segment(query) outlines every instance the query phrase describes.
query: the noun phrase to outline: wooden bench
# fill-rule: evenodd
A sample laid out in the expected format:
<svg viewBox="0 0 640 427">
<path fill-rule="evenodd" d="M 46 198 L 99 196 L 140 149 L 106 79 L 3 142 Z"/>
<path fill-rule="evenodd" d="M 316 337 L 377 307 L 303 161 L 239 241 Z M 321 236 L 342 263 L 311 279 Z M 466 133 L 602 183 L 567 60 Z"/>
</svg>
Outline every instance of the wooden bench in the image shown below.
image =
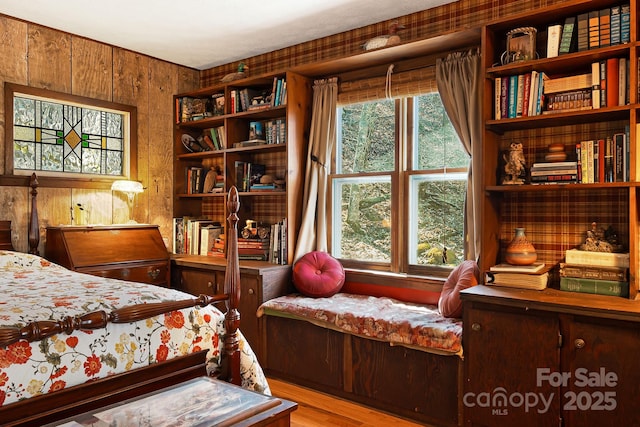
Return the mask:
<svg viewBox="0 0 640 427">
<path fill-rule="evenodd" d="M 418 316 L 411 311 L 424 309 L 425 317 L 437 312 L 438 292 L 368 284 L 347 280 L 340 294 L 327 299 L 287 296 L 262 304 L 258 314 L 264 317 L 267 353 L 263 366 L 269 375 L 361 403 L 421 422 L 445 426 L 456 426 L 461 422 L 462 358 L 461 338 L 462 324 L 461 319 L 433 318 L 430 327 L 441 330 L 428 332 L 432 337 L 425 337 L 425 332 L 411 327 Z M 388 304 L 388 297 L 394 297 L 398 307 L 387 306 L 372 310 L 366 308 L 381 302 Z M 331 304 L 348 305 L 349 298 L 353 304 L 353 314 L 337 308 L 331 309 Z M 396 332 L 384 336 L 383 328 L 390 328 Z M 398 298 L 419 302 L 403 304 Z M 395 325 L 387 325 L 392 317 Z M 396 311 L 395 319 L 390 311 Z M 360 304 L 364 310 L 356 309 Z"/>
</svg>

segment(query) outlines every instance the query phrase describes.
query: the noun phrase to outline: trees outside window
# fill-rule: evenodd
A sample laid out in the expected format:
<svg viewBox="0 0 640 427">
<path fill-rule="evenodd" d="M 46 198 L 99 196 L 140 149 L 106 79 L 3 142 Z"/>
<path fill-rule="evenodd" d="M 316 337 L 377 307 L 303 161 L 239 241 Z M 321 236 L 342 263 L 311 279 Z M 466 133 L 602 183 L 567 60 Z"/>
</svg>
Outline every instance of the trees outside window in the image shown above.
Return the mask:
<svg viewBox="0 0 640 427">
<path fill-rule="evenodd" d="M 454 267 L 464 260 L 464 205 L 469 159 L 448 118 L 438 93 L 434 92 L 415 97 L 391 100 L 387 99 L 340 106 L 338 113 L 338 131 L 334 167 L 331 176 L 332 201 L 331 224 L 331 252 L 347 266 L 385 270 L 405 273 L 446 275 Z"/>
</svg>

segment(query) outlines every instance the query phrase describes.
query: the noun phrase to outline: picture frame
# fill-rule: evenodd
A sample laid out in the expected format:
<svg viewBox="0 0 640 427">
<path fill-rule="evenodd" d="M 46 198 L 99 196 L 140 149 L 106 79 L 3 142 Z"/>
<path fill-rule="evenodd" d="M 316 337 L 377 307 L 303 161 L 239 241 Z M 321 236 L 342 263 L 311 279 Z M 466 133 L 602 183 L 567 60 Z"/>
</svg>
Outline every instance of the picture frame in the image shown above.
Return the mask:
<svg viewBox="0 0 640 427">
<path fill-rule="evenodd" d="M 501 60 L 502 64 L 505 65 L 510 63 L 526 61 L 536 59 L 536 41 L 537 29 L 534 27 L 520 27 L 511 30 L 507 33 L 506 50 L 503 54 Z"/>
</svg>

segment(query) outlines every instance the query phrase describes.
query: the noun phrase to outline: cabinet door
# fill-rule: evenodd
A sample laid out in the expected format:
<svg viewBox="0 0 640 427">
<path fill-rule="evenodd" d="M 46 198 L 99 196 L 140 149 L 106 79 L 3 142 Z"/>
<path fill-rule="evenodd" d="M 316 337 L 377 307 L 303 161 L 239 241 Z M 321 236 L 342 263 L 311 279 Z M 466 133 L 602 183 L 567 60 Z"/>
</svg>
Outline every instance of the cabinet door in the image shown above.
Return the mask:
<svg viewBox="0 0 640 427">
<path fill-rule="evenodd" d="M 474 305 L 464 308 L 464 333 L 465 381 L 463 399 L 465 424 L 470 425 L 503 427 L 509 425 L 521 427 L 556 426 L 560 425 L 559 400 L 559 387 L 553 387 L 546 383 L 538 386 L 537 377 L 541 368 L 556 371 L 560 363 L 559 332 L 559 322 L 556 316 L 515 309 L 508 311 L 501 307 L 478 308 Z"/>
<path fill-rule="evenodd" d="M 640 352 L 640 329 L 637 324 L 608 321 L 604 319 L 575 319 L 569 325 L 566 346 L 563 352 L 566 370 L 571 376 L 564 392 L 563 411 L 568 426 L 640 425 L 640 413 L 635 406 L 640 393 L 640 371 L 637 366 Z"/>
<path fill-rule="evenodd" d="M 259 359 L 261 360 L 260 354 L 261 338 L 258 319 L 256 315 L 256 312 L 262 300 L 262 284 L 261 275 L 241 274 L 241 294 L 239 306 L 240 318 L 240 329 Z"/>
<path fill-rule="evenodd" d="M 179 289 L 183 291 L 197 296 L 201 294 L 210 295 L 219 294 L 223 292 L 224 276 L 224 271 L 185 268 L 181 267 L 177 271 L 179 278 Z M 224 301 L 214 305 L 221 311 L 225 313 L 226 309 Z"/>
</svg>

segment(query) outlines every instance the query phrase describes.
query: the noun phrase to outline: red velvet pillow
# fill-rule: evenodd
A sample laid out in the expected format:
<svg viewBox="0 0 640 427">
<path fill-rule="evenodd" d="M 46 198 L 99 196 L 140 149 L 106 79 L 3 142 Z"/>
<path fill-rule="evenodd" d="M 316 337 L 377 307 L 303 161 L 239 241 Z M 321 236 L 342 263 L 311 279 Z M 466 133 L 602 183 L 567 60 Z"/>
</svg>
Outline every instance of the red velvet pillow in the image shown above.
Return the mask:
<svg viewBox="0 0 640 427">
<path fill-rule="evenodd" d="M 299 259 L 293 266 L 293 281 L 294 285 L 299 292 L 306 296 L 313 297 L 329 297 L 339 292 L 344 283 L 345 277 L 344 270 L 340 262 L 327 253 L 319 251 L 315 251 L 306 254 Z"/>
<path fill-rule="evenodd" d="M 480 277 L 480 271 L 475 261 L 467 260 L 463 262 L 451 272 L 444 285 L 438 303 L 438 307 L 441 314 L 446 317 L 454 317 L 458 318 L 462 316 L 462 303 L 460 297 L 460 291 L 478 284 Z"/>
</svg>

